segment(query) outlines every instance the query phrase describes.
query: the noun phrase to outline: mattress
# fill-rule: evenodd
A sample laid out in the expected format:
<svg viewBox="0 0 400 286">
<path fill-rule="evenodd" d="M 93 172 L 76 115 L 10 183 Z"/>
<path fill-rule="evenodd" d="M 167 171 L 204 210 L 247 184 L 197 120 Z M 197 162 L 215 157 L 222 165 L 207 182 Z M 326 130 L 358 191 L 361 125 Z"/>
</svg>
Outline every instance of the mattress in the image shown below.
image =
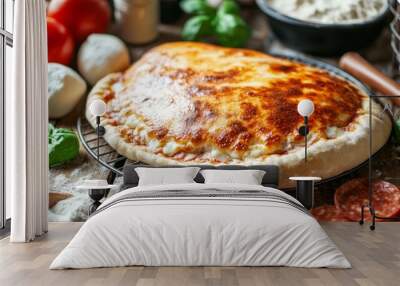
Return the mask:
<svg viewBox="0 0 400 286">
<path fill-rule="evenodd" d="M 255 185 L 227 184 L 192 184 L 141 186 L 125 190 L 106 200 L 81 228 L 73 239 L 51 264 L 50 269 L 113 267 L 141 265 L 148 266 L 276 266 L 350 268 L 350 264 L 343 254 L 330 239 L 318 223 L 298 201 L 277 189 Z"/>
</svg>

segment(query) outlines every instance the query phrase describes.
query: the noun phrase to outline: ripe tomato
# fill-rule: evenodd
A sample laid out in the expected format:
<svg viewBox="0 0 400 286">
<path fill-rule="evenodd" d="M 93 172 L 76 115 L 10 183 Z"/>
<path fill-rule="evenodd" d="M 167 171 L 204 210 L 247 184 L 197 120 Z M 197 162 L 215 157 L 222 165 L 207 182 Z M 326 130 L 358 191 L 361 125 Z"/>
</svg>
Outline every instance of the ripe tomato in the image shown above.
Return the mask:
<svg viewBox="0 0 400 286">
<path fill-rule="evenodd" d="M 54 19 L 47 17 L 47 23 L 48 45 L 48 62 L 54 62 L 66 65 L 70 64 L 71 61 L 74 54 L 74 43 L 73 38 L 69 31 L 65 28 L 66 27 Z"/>
<path fill-rule="evenodd" d="M 87 37 L 87 36 L 93 33 L 102 33 L 106 32 L 111 20 L 111 10 L 107 0 L 52 0 L 48 7 L 48 16 L 55 18 L 57 20 L 66 26 L 71 32 L 76 42 L 81 44 Z"/>
</svg>

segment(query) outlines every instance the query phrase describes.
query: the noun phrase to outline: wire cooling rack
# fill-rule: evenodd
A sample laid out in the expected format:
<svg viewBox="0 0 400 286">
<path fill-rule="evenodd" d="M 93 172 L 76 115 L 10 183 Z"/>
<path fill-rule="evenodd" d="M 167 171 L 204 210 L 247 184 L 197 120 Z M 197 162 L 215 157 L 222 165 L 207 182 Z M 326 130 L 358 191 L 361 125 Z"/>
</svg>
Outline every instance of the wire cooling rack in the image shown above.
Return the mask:
<svg viewBox="0 0 400 286">
<path fill-rule="evenodd" d="M 132 165 L 147 165 L 139 161 L 132 161 L 119 154 L 101 137 L 99 141 L 99 155 L 98 157 L 97 140 L 97 136 L 96 131 L 84 117 L 78 119 L 77 126 L 78 135 L 81 143 L 90 156 L 100 164 L 108 169 L 117 176 L 123 176 L 123 169 L 126 164 Z M 336 176 L 320 181 L 315 185 L 323 185 L 327 183 L 331 183 L 339 179 L 349 179 L 356 175 L 357 171 L 368 164 L 368 160 L 359 165 Z M 294 190 L 296 188 L 291 188 L 283 189 L 286 191 Z M 383 148 L 374 155 L 374 156 L 381 152 Z"/>
<path fill-rule="evenodd" d="M 77 129 L 79 138 L 83 146 L 90 156 L 97 161 L 102 165 L 114 173 L 118 176 L 123 176 L 123 168 L 125 164 L 139 164 L 140 162 L 127 160 L 127 158 L 118 154 L 101 136 L 99 142 L 99 146 L 97 143 L 97 136 L 96 131 L 84 117 L 78 119 L 77 124 Z"/>
</svg>

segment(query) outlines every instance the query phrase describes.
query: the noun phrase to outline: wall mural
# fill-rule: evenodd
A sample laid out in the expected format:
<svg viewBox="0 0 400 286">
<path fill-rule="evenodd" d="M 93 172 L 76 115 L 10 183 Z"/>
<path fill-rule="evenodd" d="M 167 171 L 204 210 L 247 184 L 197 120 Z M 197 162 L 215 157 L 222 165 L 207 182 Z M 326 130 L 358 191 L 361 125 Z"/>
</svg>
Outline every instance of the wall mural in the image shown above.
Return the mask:
<svg viewBox="0 0 400 286">
<path fill-rule="evenodd" d="M 374 37 L 364 41 L 364 46 L 349 47 L 346 42 L 327 45 L 293 37 L 290 43 L 279 37 L 280 27 L 271 26 L 276 36 L 267 32 L 265 17 L 271 17 L 266 3 L 274 1 L 256 1 L 210 0 L 159 1 L 154 0 L 48 0 L 47 17 L 48 41 L 49 139 L 50 189 L 49 200 L 49 221 L 85 221 L 95 193 L 82 186 L 89 180 L 102 180 L 111 185 L 107 197 L 117 192 L 122 179 L 117 173 L 125 164 L 138 162 L 153 165 L 192 164 L 262 165 L 277 164 L 281 169 L 280 189 L 296 196 L 296 180 L 289 177 L 315 177 L 315 191 L 311 213 L 320 221 L 359 221 L 361 217 L 361 204 L 368 205 L 368 190 L 372 188 L 372 202 L 377 216 L 393 218 L 400 214 L 399 166 L 400 150 L 400 123 L 398 106 L 392 97 L 377 97 L 378 93 L 370 92 L 365 81 L 359 81 L 338 67 L 340 57 L 345 51 L 367 47 L 362 55 L 378 68 L 387 70 L 391 67 L 390 40 L 382 25 L 368 33 Z M 370 16 L 387 15 L 389 11 L 385 1 L 377 1 L 372 8 L 366 3 Z M 327 12 L 323 19 L 307 19 L 307 15 L 301 15 L 303 21 L 338 21 Z M 362 18 L 348 19 L 343 10 L 342 21 L 365 21 L 366 14 L 349 13 Z M 95 130 L 99 122 L 103 129 L 99 141 Z M 371 220 L 371 213 L 365 207 L 365 220 Z M 280 53 L 286 56 L 265 56 L 266 50 L 273 54 Z M 375 96 L 370 103 L 369 95 Z"/>
</svg>

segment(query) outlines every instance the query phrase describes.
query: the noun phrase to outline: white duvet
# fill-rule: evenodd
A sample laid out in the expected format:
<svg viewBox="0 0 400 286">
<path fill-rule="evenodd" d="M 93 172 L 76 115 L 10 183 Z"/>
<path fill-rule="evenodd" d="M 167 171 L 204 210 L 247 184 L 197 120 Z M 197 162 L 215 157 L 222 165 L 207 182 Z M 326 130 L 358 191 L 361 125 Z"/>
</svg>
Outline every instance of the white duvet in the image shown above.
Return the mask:
<svg viewBox="0 0 400 286">
<path fill-rule="evenodd" d="M 68 245 L 51 264 L 50 269 L 106 267 L 135 265 L 156 266 L 280 266 L 350 268 L 350 264 L 313 217 L 290 205 L 256 198 L 190 198 L 158 198 L 124 201 L 113 204 L 119 198 L 133 192 L 181 190 L 192 190 L 204 191 L 210 189 L 221 191 L 260 190 L 275 194 L 282 195 L 291 200 L 296 200 L 278 190 L 261 186 L 230 184 L 182 184 L 178 185 L 146 186 L 132 188 L 119 193 L 106 200 L 99 208 L 104 210 L 96 214 L 87 221 Z"/>
</svg>

